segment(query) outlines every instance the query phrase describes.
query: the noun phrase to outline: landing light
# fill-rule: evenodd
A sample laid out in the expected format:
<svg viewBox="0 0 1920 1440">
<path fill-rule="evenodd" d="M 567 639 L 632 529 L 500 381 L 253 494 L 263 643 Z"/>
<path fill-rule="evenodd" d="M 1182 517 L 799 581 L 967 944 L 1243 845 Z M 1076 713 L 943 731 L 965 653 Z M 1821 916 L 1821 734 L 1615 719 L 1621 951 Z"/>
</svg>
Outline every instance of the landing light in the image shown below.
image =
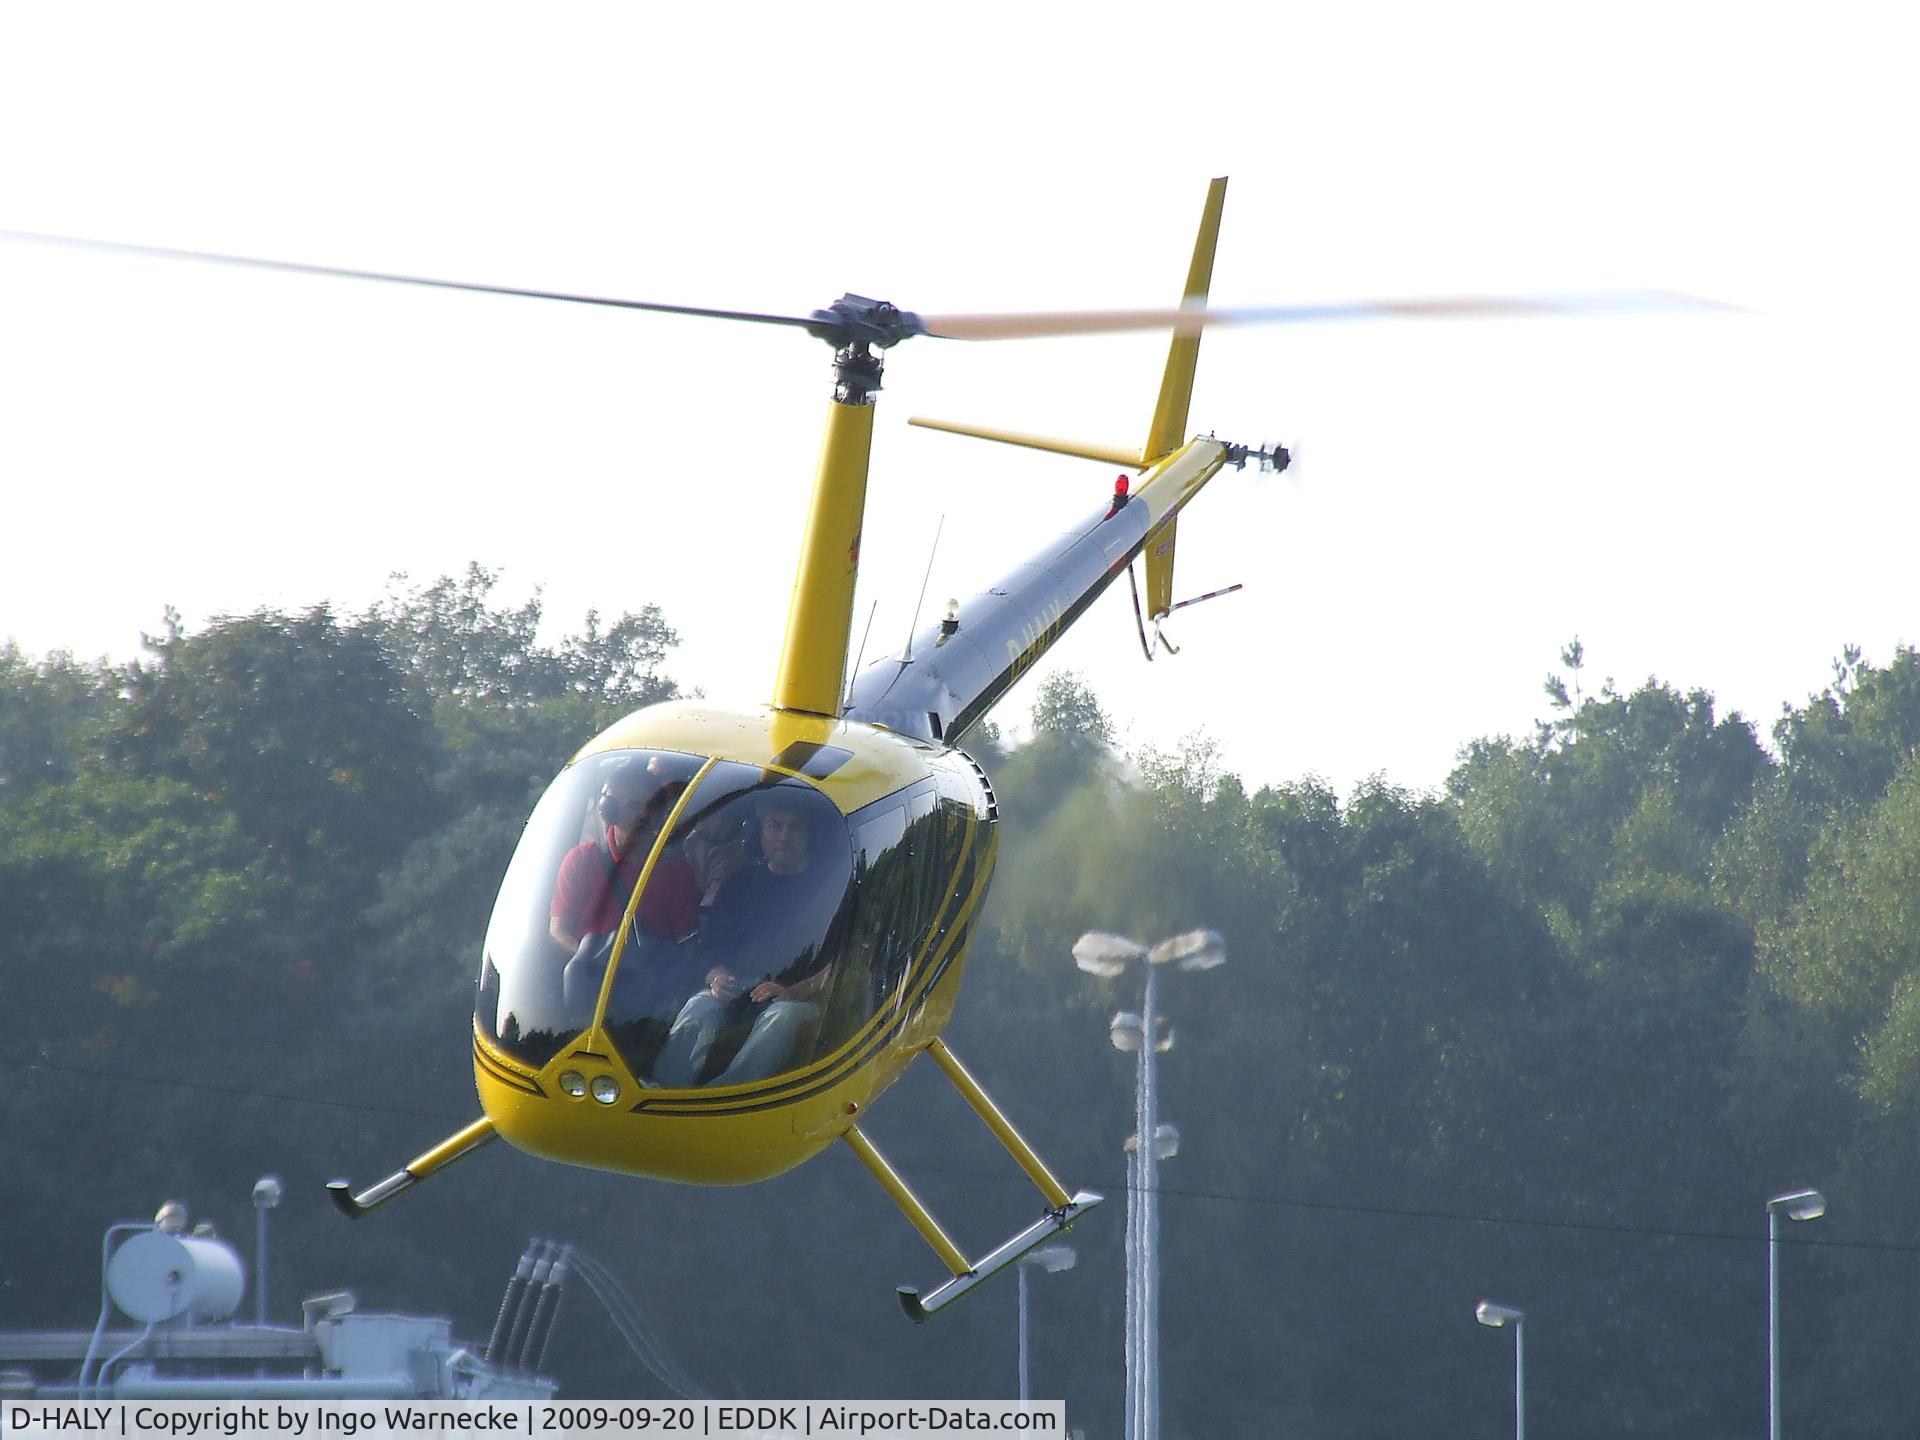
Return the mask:
<svg viewBox="0 0 1920 1440">
<path fill-rule="evenodd" d="M 578 1071 L 569 1070 L 559 1074 L 558 1083 L 565 1094 L 579 1099 L 585 1095 L 587 1087 L 585 1077 Z"/>
<path fill-rule="evenodd" d="M 605 1105 L 611 1105 L 619 1098 L 620 1088 L 618 1083 L 611 1075 L 595 1076 L 591 1084 L 591 1094 L 596 1101 Z"/>
</svg>

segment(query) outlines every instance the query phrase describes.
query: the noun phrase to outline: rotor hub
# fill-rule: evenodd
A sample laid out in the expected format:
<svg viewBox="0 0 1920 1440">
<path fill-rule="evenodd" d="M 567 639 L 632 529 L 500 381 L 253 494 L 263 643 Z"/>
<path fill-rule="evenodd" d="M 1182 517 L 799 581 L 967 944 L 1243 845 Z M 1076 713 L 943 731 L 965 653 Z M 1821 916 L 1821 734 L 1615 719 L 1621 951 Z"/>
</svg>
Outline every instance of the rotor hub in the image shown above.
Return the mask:
<svg viewBox="0 0 1920 1440">
<path fill-rule="evenodd" d="M 907 338 L 927 333 L 919 315 L 902 310 L 890 303 L 848 293 L 828 307 L 812 311 L 807 332 L 841 349 L 860 344 L 882 350 Z"/>
</svg>

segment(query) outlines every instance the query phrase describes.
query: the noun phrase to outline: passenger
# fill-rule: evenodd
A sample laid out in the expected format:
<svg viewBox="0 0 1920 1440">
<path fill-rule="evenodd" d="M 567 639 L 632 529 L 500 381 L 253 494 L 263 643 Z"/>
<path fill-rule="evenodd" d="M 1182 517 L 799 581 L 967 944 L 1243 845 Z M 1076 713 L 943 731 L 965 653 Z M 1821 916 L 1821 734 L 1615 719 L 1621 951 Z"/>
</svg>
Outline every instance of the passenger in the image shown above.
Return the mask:
<svg viewBox="0 0 1920 1440">
<path fill-rule="evenodd" d="M 743 866 L 722 886 L 701 936 L 702 951 L 718 958 L 706 975 L 706 988 L 687 1001 L 675 1021 L 655 1071 L 657 1082 L 672 1089 L 697 1085 L 720 1034 L 764 1005 L 735 1056 L 710 1083 L 725 1085 L 765 1078 L 787 1066 L 803 1030 L 817 1020 L 832 966 L 818 952 L 830 916 L 819 912 L 839 900 L 809 872 L 812 858 L 807 812 L 800 792 L 776 788 L 762 796 L 755 807 L 762 862 Z M 740 979 L 758 970 L 759 981 Z"/>
<path fill-rule="evenodd" d="M 550 910 L 550 935 L 567 955 L 577 955 L 588 938 L 611 936 L 618 928 L 663 816 L 680 790 L 679 783 L 662 783 L 652 769 L 657 761 L 629 762 L 607 776 L 598 794 L 595 812 L 602 828 L 597 838 L 580 843 L 564 857 L 557 873 Z M 690 866 L 679 855 L 662 856 L 637 912 L 642 930 L 658 938 L 676 941 L 690 936 L 699 925 L 699 892 Z"/>
<path fill-rule="evenodd" d="M 632 888 L 684 782 L 662 782 L 650 763 L 630 762 L 606 777 L 594 809 L 603 828 L 601 835 L 574 848 L 563 860 L 556 881 L 550 916 L 550 935 L 562 947 L 572 946 L 562 971 L 561 990 L 569 1024 L 585 1027 L 595 1014 Z M 698 891 L 690 865 L 671 850 L 659 858 L 636 910 L 636 920 L 607 1005 L 606 1020 L 628 1044 L 635 1042 L 637 1025 L 663 1038 L 669 1022 L 701 981 L 697 962 L 683 943 L 699 925 Z"/>
<path fill-rule="evenodd" d="M 707 815 L 698 822 L 686 841 L 686 851 L 699 887 L 702 916 L 710 912 L 725 883 L 748 862 L 746 843 L 737 815 L 724 810 Z"/>
</svg>

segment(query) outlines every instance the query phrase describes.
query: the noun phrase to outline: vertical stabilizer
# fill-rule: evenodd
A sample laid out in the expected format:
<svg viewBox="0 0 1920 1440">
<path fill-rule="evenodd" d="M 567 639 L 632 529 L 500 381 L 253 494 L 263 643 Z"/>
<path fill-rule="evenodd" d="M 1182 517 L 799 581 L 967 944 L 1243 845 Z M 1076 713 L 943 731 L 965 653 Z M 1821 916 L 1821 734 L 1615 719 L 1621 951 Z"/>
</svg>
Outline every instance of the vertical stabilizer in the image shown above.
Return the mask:
<svg viewBox="0 0 1920 1440">
<path fill-rule="evenodd" d="M 1200 340 L 1200 333 L 1176 333 L 1171 342 L 1170 351 L 1144 453 L 1149 464 L 1168 456 L 1184 442 Z M 1211 180 L 1181 305 L 1200 309 L 1207 299 L 1224 202 L 1226 177 Z"/>
</svg>

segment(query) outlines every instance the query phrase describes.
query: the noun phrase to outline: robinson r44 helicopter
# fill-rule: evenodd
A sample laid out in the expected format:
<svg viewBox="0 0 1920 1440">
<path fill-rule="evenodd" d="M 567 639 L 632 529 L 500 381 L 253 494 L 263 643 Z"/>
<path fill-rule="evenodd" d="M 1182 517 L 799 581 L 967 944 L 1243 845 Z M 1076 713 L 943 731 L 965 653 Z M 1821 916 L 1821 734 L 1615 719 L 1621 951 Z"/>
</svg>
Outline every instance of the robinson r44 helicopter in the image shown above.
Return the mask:
<svg viewBox="0 0 1920 1440">
<path fill-rule="evenodd" d="M 1018 316 L 920 316 L 852 294 L 805 318 L 638 307 L 800 327 L 834 347 L 834 387 L 772 700 L 745 710 L 677 700 L 633 712 L 584 745 L 536 806 L 502 884 L 484 944 L 472 1043 L 482 1117 L 363 1192 L 340 1180 L 328 1187 L 342 1211 L 360 1217 L 495 1138 L 568 1163 L 682 1182 L 740 1184 L 778 1175 L 838 1142 L 858 1156 L 951 1272 L 931 1290 L 899 1289 L 905 1313 L 921 1322 L 1075 1221 L 1102 1197 L 1064 1187 L 943 1041 L 997 856 L 998 805 L 986 773 L 958 746 L 968 732 L 1144 549 L 1149 621 L 1170 613 L 1177 515 L 1226 464 L 1284 467 L 1287 453 L 1184 435 L 1202 322 L 1230 317 L 1204 312 L 1227 182 L 1210 185 L 1180 309 Z M 913 635 L 906 650 L 847 675 L 869 456 L 884 350 L 909 337 L 996 338 L 1147 328 L 1176 331 L 1145 445 L 1125 450 L 927 421 L 936 428 L 1105 461 L 1140 474 L 1119 480 L 1111 500 L 1031 559 Z M 862 1115 L 919 1055 L 930 1056 L 1042 1194 L 1041 1216 L 982 1258 L 969 1258 L 859 1128 Z"/>
<path fill-rule="evenodd" d="M 996 860 L 998 809 L 989 778 L 959 746 L 969 731 L 1121 573 L 1144 554 L 1146 606 L 1134 605 L 1148 659 L 1170 612 L 1178 515 L 1226 465 L 1285 469 L 1288 452 L 1185 433 L 1201 332 L 1206 325 L 1397 315 L 1527 314 L 1583 308 L 1581 301 L 1502 298 L 1221 310 L 1206 307 L 1227 182 L 1211 182 L 1180 304 L 1170 309 L 1012 315 L 918 315 L 851 293 L 806 317 L 721 311 L 127 245 L 108 249 L 800 328 L 834 347 L 834 385 L 777 675 L 769 703 L 739 709 L 678 700 L 632 713 L 583 745 L 536 805 L 504 877 L 484 943 L 471 1041 L 481 1117 L 363 1191 L 340 1179 L 328 1187 L 341 1211 L 360 1218 L 498 1137 L 545 1159 L 679 1182 L 734 1185 L 772 1177 L 841 1142 L 871 1171 L 950 1272 L 931 1289 L 898 1291 L 908 1316 L 921 1322 L 1075 1221 L 1102 1197 L 1066 1190 L 943 1041 Z M 1125 469 L 1109 499 L 1028 560 L 912 636 L 907 649 L 846 677 L 871 440 L 885 349 L 913 336 L 994 339 L 1170 329 L 1171 346 L 1144 444 L 1133 450 L 918 419 L 932 428 L 1105 462 Z M 923 1053 L 939 1067 L 1042 1194 L 1041 1216 L 980 1259 L 967 1257 L 859 1128 L 864 1111 Z"/>
</svg>

